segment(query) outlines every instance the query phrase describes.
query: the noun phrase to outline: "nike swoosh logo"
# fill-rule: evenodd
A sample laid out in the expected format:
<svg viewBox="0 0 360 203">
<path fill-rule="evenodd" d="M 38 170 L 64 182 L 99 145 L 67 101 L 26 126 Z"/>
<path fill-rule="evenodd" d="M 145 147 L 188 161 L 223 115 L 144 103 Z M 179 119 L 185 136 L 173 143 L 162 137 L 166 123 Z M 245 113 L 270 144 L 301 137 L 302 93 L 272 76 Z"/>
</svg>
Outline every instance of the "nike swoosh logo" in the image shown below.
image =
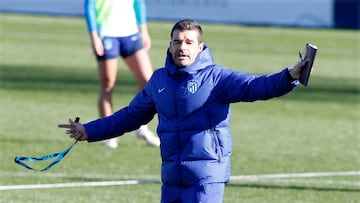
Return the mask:
<svg viewBox="0 0 360 203">
<path fill-rule="evenodd" d="M 164 91 L 166 87 L 165 87 L 158 89 L 158 93 L 160 93 Z"/>
</svg>

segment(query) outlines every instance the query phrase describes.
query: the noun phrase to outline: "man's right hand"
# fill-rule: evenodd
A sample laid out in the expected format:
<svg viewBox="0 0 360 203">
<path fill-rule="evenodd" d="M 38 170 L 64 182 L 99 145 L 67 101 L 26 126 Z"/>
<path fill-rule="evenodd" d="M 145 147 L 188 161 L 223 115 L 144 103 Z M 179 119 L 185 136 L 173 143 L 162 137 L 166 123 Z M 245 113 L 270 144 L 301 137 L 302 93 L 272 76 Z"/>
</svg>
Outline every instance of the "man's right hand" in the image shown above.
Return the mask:
<svg viewBox="0 0 360 203">
<path fill-rule="evenodd" d="M 72 138 L 76 140 L 82 141 L 87 139 L 88 138 L 84 127 L 81 123 L 76 122 L 71 119 L 69 119 L 69 124 L 59 124 L 58 127 L 61 128 L 65 128 L 69 129 L 65 132 L 70 135 L 70 138 Z"/>
</svg>

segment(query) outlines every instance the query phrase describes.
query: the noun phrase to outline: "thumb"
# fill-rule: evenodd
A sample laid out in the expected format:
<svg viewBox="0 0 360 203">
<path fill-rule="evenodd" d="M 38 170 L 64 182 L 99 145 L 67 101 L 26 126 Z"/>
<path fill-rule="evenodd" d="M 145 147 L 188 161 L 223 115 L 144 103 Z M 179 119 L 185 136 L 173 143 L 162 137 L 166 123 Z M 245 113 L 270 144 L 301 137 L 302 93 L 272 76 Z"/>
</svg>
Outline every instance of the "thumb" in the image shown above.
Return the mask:
<svg viewBox="0 0 360 203">
<path fill-rule="evenodd" d="M 79 126 L 79 119 L 78 116 L 75 120 L 74 122 L 70 117 L 69 121 L 70 125 L 75 126 L 73 127 Z"/>
</svg>

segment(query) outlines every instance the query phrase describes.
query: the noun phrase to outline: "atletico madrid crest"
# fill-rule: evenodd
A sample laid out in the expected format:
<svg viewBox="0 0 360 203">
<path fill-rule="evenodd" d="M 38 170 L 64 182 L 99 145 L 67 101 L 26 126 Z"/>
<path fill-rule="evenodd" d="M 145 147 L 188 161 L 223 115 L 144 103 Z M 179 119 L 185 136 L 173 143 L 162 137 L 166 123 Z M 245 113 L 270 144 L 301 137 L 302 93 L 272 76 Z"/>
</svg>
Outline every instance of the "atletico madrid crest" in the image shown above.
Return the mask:
<svg viewBox="0 0 360 203">
<path fill-rule="evenodd" d="M 190 93 L 195 94 L 197 92 L 198 88 L 198 81 L 194 80 L 189 80 L 187 83 L 187 89 Z"/>
</svg>

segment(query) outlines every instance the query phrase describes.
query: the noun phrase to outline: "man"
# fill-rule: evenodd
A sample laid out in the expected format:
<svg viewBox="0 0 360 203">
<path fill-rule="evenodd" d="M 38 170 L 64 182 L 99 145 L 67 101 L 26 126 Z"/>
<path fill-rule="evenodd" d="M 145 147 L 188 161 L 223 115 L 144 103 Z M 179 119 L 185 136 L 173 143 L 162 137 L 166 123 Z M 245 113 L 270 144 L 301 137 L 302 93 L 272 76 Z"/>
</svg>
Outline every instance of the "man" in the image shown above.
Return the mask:
<svg viewBox="0 0 360 203">
<path fill-rule="evenodd" d="M 185 19 L 176 23 L 171 32 L 171 39 L 164 68 L 156 70 L 143 91 L 139 92 L 127 107 L 121 109 L 109 117 L 92 121 L 84 125 L 69 120 L 70 124 L 63 124 L 58 127 L 68 128 L 67 132 L 71 138 L 92 142 L 119 136 L 149 122 L 157 112 L 159 121 L 157 132 L 160 138 L 162 163 L 161 173 L 162 179 L 162 191 L 161 202 L 165 203 L 172 202 L 216 202 L 222 202 L 225 184 L 229 181 L 230 173 L 231 137 L 229 124 L 230 116 L 230 103 L 244 101 L 249 102 L 257 100 L 264 100 L 283 95 L 289 92 L 295 87 L 301 71 L 306 63 L 306 58 L 291 68 L 287 68 L 278 73 L 259 76 L 233 71 L 214 63 L 209 49 L 202 41 L 202 30 L 199 24 L 190 19 Z"/>
</svg>

